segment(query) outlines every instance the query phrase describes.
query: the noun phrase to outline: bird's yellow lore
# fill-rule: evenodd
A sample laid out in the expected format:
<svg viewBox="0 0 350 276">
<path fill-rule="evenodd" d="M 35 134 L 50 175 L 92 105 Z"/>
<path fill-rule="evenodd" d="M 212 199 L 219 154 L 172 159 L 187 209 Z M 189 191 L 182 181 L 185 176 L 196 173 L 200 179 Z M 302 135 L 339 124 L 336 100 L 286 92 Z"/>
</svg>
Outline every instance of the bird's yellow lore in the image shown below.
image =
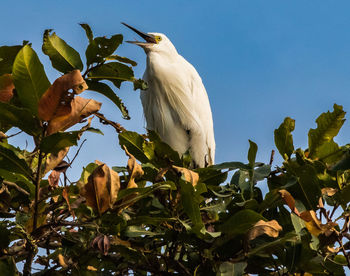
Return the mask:
<svg viewBox="0 0 350 276">
<path fill-rule="evenodd" d="M 144 50 L 147 56 L 147 66 L 143 78 L 148 83 L 148 89 L 141 92 L 141 99 L 148 129 L 156 131 L 160 136 L 164 142 L 168 143 L 172 148 L 182 154 L 189 150 L 193 160 L 195 167 L 203 167 L 214 164 L 215 149 L 215 145 L 212 114 L 206 90 L 199 75 L 193 66 L 180 55 L 172 43 L 164 34 L 156 33 L 144 33 L 124 23 L 122 23 L 142 37 L 146 42 L 134 41 L 128 42 L 141 46 Z"/>
</svg>

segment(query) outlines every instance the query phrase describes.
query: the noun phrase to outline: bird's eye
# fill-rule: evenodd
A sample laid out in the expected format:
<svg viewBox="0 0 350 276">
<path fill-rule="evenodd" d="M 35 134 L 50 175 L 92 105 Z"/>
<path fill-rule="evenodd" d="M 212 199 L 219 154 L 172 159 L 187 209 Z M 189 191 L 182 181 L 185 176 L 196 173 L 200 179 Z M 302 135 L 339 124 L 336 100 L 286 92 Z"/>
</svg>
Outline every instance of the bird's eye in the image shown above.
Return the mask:
<svg viewBox="0 0 350 276">
<path fill-rule="evenodd" d="M 157 36 L 156 39 L 158 42 L 162 40 L 163 39 L 159 36 Z"/>
</svg>

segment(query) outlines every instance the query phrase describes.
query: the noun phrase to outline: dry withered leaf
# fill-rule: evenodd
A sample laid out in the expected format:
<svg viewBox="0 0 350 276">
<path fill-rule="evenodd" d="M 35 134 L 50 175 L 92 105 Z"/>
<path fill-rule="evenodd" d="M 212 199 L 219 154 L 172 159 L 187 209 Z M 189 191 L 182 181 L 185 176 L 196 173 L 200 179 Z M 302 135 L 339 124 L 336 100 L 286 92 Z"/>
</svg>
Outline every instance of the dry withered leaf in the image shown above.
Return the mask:
<svg viewBox="0 0 350 276">
<path fill-rule="evenodd" d="M 66 261 L 65 263 L 65 259 L 62 254 L 58 254 L 58 261 L 60 265 L 64 268 L 68 267 L 67 266 Z"/>
<path fill-rule="evenodd" d="M 300 214 L 298 210 L 295 205 L 295 201 L 291 194 L 286 190 L 282 189 L 283 190 L 279 190 L 279 192 L 283 201 L 286 203 L 291 210 L 293 212 L 297 215 L 299 216 Z"/>
<path fill-rule="evenodd" d="M 88 181 L 81 190 L 81 194 L 86 198 L 86 204 L 96 210 L 101 214 L 113 206 L 117 198 L 118 192 L 120 188 L 120 181 L 118 173 L 112 170 L 105 164 L 101 162 L 96 160 L 95 163 L 99 165 L 91 174 L 88 178 Z"/>
<path fill-rule="evenodd" d="M 199 178 L 199 175 L 195 172 L 191 170 L 182 167 L 178 167 L 173 165 L 172 167 L 175 171 L 175 172 L 183 174 L 183 177 L 184 175 L 186 181 L 190 182 L 193 186 L 196 186 L 198 182 Z"/>
<path fill-rule="evenodd" d="M 87 270 L 93 271 L 97 271 L 97 270 L 94 266 L 88 265 L 87 268 Z"/>
<path fill-rule="evenodd" d="M 131 247 L 131 243 L 128 241 L 121 240 L 121 239 L 116 236 L 112 236 L 111 241 L 112 244 L 115 245 L 122 245 L 126 247 Z"/>
<path fill-rule="evenodd" d="M 326 195 L 331 197 L 332 196 L 338 191 L 338 189 L 327 187 L 328 188 L 323 188 L 321 189 L 322 195 Z"/>
<path fill-rule="evenodd" d="M 15 87 L 13 83 L 12 77 L 11 74 L 5 74 L 1 76 L 0 77 L 0 102 L 8 102 L 12 99 L 13 95 L 13 90 Z"/>
<path fill-rule="evenodd" d="M 305 221 L 305 225 L 309 232 L 315 236 L 322 234 L 329 236 L 334 232 L 335 232 L 335 228 L 334 228 L 337 224 L 337 223 L 330 221 L 326 223 L 328 224 L 322 224 L 322 223 L 317 217 L 315 211 L 311 210 L 309 211 L 304 211 L 300 214 L 300 218 L 304 220 Z"/>
<path fill-rule="evenodd" d="M 67 104 L 71 101 L 75 94 L 79 94 L 88 88 L 79 70 L 74 70 L 62 76 L 54 81 L 54 82 L 45 93 L 44 93 L 39 102 L 38 110 L 38 114 L 41 119 L 45 121 L 50 121 L 54 117 L 57 112 L 57 110 L 63 103 Z M 73 95 L 69 92 L 70 88 L 73 92 Z"/>
<path fill-rule="evenodd" d="M 261 235 L 265 234 L 269 236 L 274 238 L 278 237 L 280 231 L 282 231 L 282 228 L 276 220 L 267 221 L 267 222 L 263 220 L 260 220 L 248 231 L 247 236 L 248 241 L 252 240 Z"/>
<path fill-rule="evenodd" d="M 60 172 L 53 170 L 49 176 L 48 179 L 49 185 L 54 188 L 57 188 L 59 183 L 60 173 Z"/>
<path fill-rule="evenodd" d="M 66 187 L 65 187 L 62 192 L 62 196 L 65 200 L 67 204 L 69 212 L 70 212 L 73 218 L 74 220 L 75 218 L 75 214 L 73 210 L 72 211 L 71 206 L 69 200 L 69 191 L 68 189 L 70 188 Z"/>
<path fill-rule="evenodd" d="M 110 243 L 109 239 L 106 235 L 102 235 L 102 234 L 94 238 L 95 239 L 91 242 L 91 246 L 96 249 L 100 251 L 100 252 L 106 256 L 107 255 L 110 248 Z"/>
<path fill-rule="evenodd" d="M 55 116 L 49 121 L 47 131 L 47 135 L 55 133 L 62 130 L 62 131 L 67 129 L 72 126 L 78 123 L 85 118 L 95 113 L 100 109 L 102 104 L 92 99 L 87 99 L 77 96 L 70 102 L 70 107 L 63 105 L 58 107 Z"/>
<path fill-rule="evenodd" d="M 138 187 L 136 183 L 135 182 L 135 178 L 141 177 L 144 173 L 144 172 L 140 164 L 138 164 L 135 157 L 131 154 L 130 154 L 125 146 L 123 146 L 126 154 L 129 156 L 127 167 L 129 174 L 129 181 L 127 187 L 128 188 L 136 188 Z"/>
<path fill-rule="evenodd" d="M 61 163 L 63 159 L 67 154 L 69 150 L 69 147 L 67 147 L 65 148 L 57 153 L 58 154 L 51 154 L 46 158 L 45 165 L 45 169 L 44 174 L 55 168 Z"/>
</svg>

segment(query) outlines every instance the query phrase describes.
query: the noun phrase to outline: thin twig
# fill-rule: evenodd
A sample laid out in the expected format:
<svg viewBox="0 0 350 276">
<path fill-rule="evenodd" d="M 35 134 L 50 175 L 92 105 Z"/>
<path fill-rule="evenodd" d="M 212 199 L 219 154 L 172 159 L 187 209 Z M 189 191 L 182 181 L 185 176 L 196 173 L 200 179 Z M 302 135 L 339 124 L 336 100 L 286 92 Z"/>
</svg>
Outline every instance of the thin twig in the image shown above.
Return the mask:
<svg viewBox="0 0 350 276">
<path fill-rule="evenodd" d="M 6 137 L 1 137 L 1 139 L 7 139 L 18 135 L 19 134 L 23 132 L 24 131 L 20 131 L 18 132 L 10 135 L 6 135 Z"/>
<path fill-rule="evenodd" d="M 110 125 L 115 128 L 115 131 L 116 129 L 117 133 L 119 133 L 126 130 L 125 129 L 125 128 L 120 125 L 120 124 L 107 119 L 103 114 L 99 113 L 95 113 L 94 115 L 95 115 L 99 118 L 101 123 L 106 125 Z"/>
<path fill-rule="evenodd" d="M 72 164 L 78 155 L 83 145 L 87 140 L 88 139 L 84 139 L 78 149 L 73 158 L 69 163 L 70 168 Z"/>
<path fill-rule="evenodd" d="M 349 257 L 346 251 L 345 250 L 345 249 L 342 242 L 341 238 L 338 236 L 337 239 L 339 244 L 341 248 L 345 258 L 346 258 L 348 268 L 350 268 L 350 262 Z"/>
<path fill-rule="evenodd" d="M 31 194 L 25 190 L 17 185 L 18 184 L 8 181 L 4 180 L 3 183 L 4 184 L 6 185 L 14 188 L 18 191 L 28 196 Z"/>
<path fill-rule="evenodd" d="M 272 150 L 271 153 L 269 165 L 271 166 L 274 160 L 274 158 L 275 150 Z"/>
</svg>

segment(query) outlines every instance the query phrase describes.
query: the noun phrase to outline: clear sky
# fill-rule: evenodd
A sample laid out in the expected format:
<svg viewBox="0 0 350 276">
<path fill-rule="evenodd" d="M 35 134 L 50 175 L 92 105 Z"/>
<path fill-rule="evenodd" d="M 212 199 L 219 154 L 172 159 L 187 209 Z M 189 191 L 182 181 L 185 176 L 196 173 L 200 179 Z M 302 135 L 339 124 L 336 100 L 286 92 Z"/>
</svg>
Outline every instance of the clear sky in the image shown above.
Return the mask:
<svg viewBox="0 0 350 276">
<path fill-rule="evenodd" d="M 51 28 L 84 56 L 84 50 L 87 44 L 86 36 L 78 24 L 84 22 L 89 23 L 96 35 L 112 35 L 121 32 L 127 41 L 137 36 L 119 23 L 123 21 L 146 32 L 163 32 L 170 38 L 180 54 L 193 64 L 201 76 L 206 87 L 212 107 L 217 148 L 216 162 L 233 161 L 245 161 L 250 139 L 259 145 L 258 161 L 268 162 L 271 150 L 274 149 L 273 132 L 287 115 L 297 120 L 294 135 L 295 147 L 307 148 L 307 129 L 317 126 L 314 121 L 319 114 L 332 108 L 334 103 L 343 105 L 345 110 L 350 112 L 349 94 L 350 90 L 350 1 L 295 0 L 291 1 L 271 0 L 224 0 L 218 1 L 202 0 L 144 1 L 88 0 L 82 1 L 2 0 L 0 21 L 1 31 L 0 45 L 20 44 L 23 39 L 31 41 L 48 72 L 51 82 L 60 75 L 51 69 L 49 59 L 41 53 L 42 34 L 45 29 Z M 79 174 L 82 166 L 96 159 L 106 162 L 109 166 L 125 164 L 125 154 L 120 150 L 114 129 L 100 126 L 105 135 L 87 134 L 88 140 L 76 162 L 72 181 Z M 113 104 L 94 93 L 86 93 L 85 97 L 92 97 L 103 102 L 102 113 L 120 123 L 130 130 L 144 132 L 144 123 L 138 91 L 134 92 L 131 85 L 124 85 L 118 93 L 125 102 L 130 111 L 131 121 L 125 121 Z M 124 43 L 117 52 L 139 62 L 134 73 L 141 78 L 145 67 L 145 54 L 139 47 Z M 350 123 L 346 122 L 337 140 L 341 144 L 349 143 Z M 26 146 L 23 139 L 13 138 L 22 147 Z M 72 148 L 71 157 L 77 149 Z"/>
</svg>

